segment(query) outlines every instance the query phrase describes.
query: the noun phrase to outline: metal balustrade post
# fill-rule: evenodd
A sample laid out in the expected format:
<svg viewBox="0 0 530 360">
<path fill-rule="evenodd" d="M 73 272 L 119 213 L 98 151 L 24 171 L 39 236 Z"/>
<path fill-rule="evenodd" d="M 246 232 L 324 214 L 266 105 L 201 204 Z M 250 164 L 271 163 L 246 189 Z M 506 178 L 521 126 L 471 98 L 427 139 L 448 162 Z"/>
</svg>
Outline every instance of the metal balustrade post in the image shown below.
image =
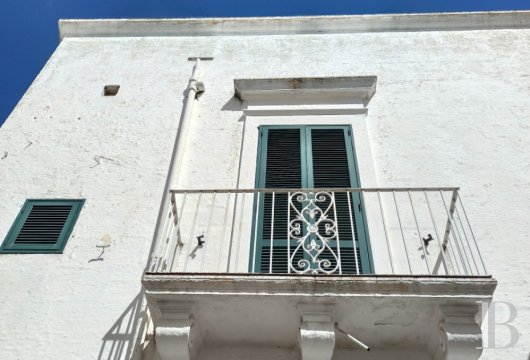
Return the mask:
<svg viewBox="0 0 530 360">
<path fill-rule="evenodd" d="M 271 231 L 270 238 L 270 248 L 269 253 L 270 251 L 269 262 L 269 273 L 272 273 L 273 262 L 273 258 L 274 228 L 274 224 L 275 204 L 275 194 L 273 191 L 272 195 L 272 199 L 271 218 L 271 228 L 270 233 Z"/>
<path fill-rule="evenodd" d="M 457 193 L 455 189 L 453 192 L 449 209 L 448 210 L 443 193 L 440 190 L 440 193 L 444 207 L 448 217 L 444 238 L 444 246 L 447 246 L 449 239 L 449 234 L 452 234 L 456 249 L 458 253 L 462 263 L 461 264 L 464 271 L 465 275 L 468 275 L 468 270 L 465 259 L 465 253 L 463 256 L 460 247 L 460 241 L 457 240 L 458 231 L 452 231 L 457 230 L 454 225 L 454 221 L 453 216 L 455 209 L 456 205 Z"/>
<path fill-rule="evenodd" d="M 161 271 L 164 263 L 167 265 L 169 262 L 167 256 L 168 256 L 168 252 L 172 245 L 171 241 L 174 230 L 177 226 L 179 218 L 176 206 L 176 197 L 172 192 L 169 198 L 171 202 L 168 217 L 165 224 L 163 232 L 161 233 L 164 238 L 164 241 L 159 241 L 161 244 L 161 248 L 159 252 L 159 260 L 158 260 L 155 268 L 157 272 Z M 171 268 L 171 265 L 168 266 Z"/>
<path fill-rule="evenodd" d="M 202 255 L 200 272 L 204 272 L 204 268 L 205 264 L 207 261 L 207 250 L 209 246 L 210 242 L 210 233 L 212 218 L 215 206 L 215 202 L 217 193 L 216 191 L 213 191 L 212 200 L 209 213 L 207 227 L 205 234 L 204 242 L 202 246 L 203 250 L 203 254 Z"/>
<path fill-rule="evenodd" d="M 190 257 L 191 252 L 190 252 L 192 244 L 192 240 L 194 235 L 195 227 L 199 210 L 202 196 L 203 193 L 201 192 L 198 197 L 197 203 L 195 209 L 194 215 L 188 239 L 187 249 L 185 252 L 185 259 L 183 265 L 183 271 L 186 272 L 189 257 Z"/>
<path fill-rule="evenodd" d="M 436 239 L 439 246 L 440 252 L 439 261 L 438 259 L 436 265 L 435 263 L 435 267 L 433 270 L 433 274 L 436 274 L 439 267 L 439 264 L 443 264 L 446 275 L 450 275 L 449 274 L 447 263 L 445 257 L 445 250 L 444 250 L 440 240 L 440 236 L 432 210 L 428 196 L 427 192 L 425 190 L 423 191 L 426 201 L 427 205 L 433 226 L 435 230 Z"/>
<path fill-rule="evenodd" d="M 429 265 L 428 260 L 427 253 L 424 242 L 423 241 L 419 227 L 413 203 L 410 191 L 408 191 L 408 195 L 410 202 L 413 215 L 416 226 L 421 247 L 423 251 L 425 262 L 427 269 L 427 274 L 431 274 Z"/>
<path fill-rule="evenodd" d="M 168 209 L 167 214 L 164 221 L 162 229 L 158 229 L 158 237 L 156 240 L 155 248 L 150 259 L 151 263 L 150 262 L 151 271 L 159 271 L 161 264 L 163 260 L 163 254 L 168 241 L 167 236 L 167 230 L 170 225 L 171 221 L 171 209 Z"/>
<path fill-rule="evenodd" d="M 242 197 L 240 215 L 239 228 L 237 245 L 237 249 L 236 253 L 235 262 L 234 266 L 237 272 L 237 269 L 239 269 L 240 248 L 241 246 L 242 232 L 243 216 L 245 207 L 246 193 L 242 193 Z M 227 272 L 229 272 L 229 268 L 231 260 L 230 256 L 229 255 L 227 267 Z M 254 271 L 254 269 L 251 270 Z"/>
<path fill-rule="evenodd" d="M 180 226 L 187 197 L 187 193 L 184 193 L 181 206 L 180 211 L 176 214 L 177 220 L 174 225 L 175 232 L 177 237 L 177 242 L 176 240 L 175 248 L 171 264 L 169 268 L 170 270 L 173 268 L 176 257 L 177 251 L 178 249 L 182 244 L 180 236 Z M 175 207 L 176 205 L 176 197 L 175 199 Z"/>
<path fill-rule="evenodd" d="M 170 272 L 173 267 L 175 258 L 175 253 L 178 246 L 174 240 L 173 242 L 173 238 L 178 229 L 173 225 L 170 229 L 167 235 L 168 243 L 164 256 L 164 262 L 166 266 L 165 271 Z M 171 251 L 174 247 L 176 249 L 173 251 L 173 255 L 171 258 Z"/>
<path fill-rule="evenodd" d="M 402 225 L 396 198 L 395 193 L 395 191 L 392 191 L 397 216 L 401 234 L 405 251 L 406 256 L 409 270 L 410 274 L 413 274 L 408 251 Z"/>
<path fill-rule="evenodd" d="M 453 237 L 458 240 L 457 243 L 463 254 L 462 256 L 465 262 L 469 275 L 472 275 L 473 273 L 472 269 L 466 249 L 464 242 L 462 239 L 462 236 L 458 227 L 458 223 L 455 220 L 455 215 L 457 210 L 456 207 L 456 198 L 455 200 L 455 211 L 453 212 L 452 221 L 452 227 L 455 231 L 453 233 Z"/>
<path fill-rule="evenodd" d="M 466 220 L 469 229 L 479 258 L 483 269 L 484 271 L 483 275 L 487 275 L 488 273 L 483 259 L 479 248 L 472 228 L 469 220 L 464 206 L 459 193 L 457 192 L 457 197 L 459 201 Z"/>
<path fill-rule="evenodd" d="M 230 204 L 231 197 L 232 193 L 228 193 L 227 195 L 227 199 L 225 207 L 225 209 L 221 239 L 221 248 L 218 252 L 217 257 L 217 271 L 220 272 L 221 270 L 221 259 L 224 249 L 224 243 L 226 243 L 222 240 L 224 237 L 226 232 L 226 228 L 228 221 L 228 216 Z M 231 239 L 231 236 L 228 238 Z M 232 227 L 233 229 L 233 224 Z M 229 255 L 228 258 L 229 260 Z"/>
<path fill-rule="evenodd" d="M 340 246 L 339 224 L 339 220 L 337 216 L 336 205 L 336 201 L 335 192 L 331 192 L 331 199 L 333 206 L 334 217 L 335 221 L 335 225 L 337 249 L 337 256 L 338 268 L 339 274 L 342 274 L 342 268 Z"/>
<path fill-rule="evenodd" d="M 290 242 L 291 234 L 291 214 L 290 210 L 291 206 L 291 193 L 289 190 L 288 194 L 287 209 L 287 273 L 290 274 L 291 272 L 291 265 L 292 267 L 291 260 Z"/>
<path fill-rule="evenodd" d="M 156 260 L 153 265 L 157 272 L 160 267 L 160 264 L 163 260 L 163 254 L 168 244 L 167 234 L 168 230 L 171 225 L 171 221 L 173 214 L 173 207 L 168 205 L 167 213 L 162 230 L 159 233 L 159 239 L 157 239 L 155 249 L 153 252 L 153 262 L 155 258 Z M 173 196 L 168 197 L 168 201 L 173 201 Z"/>
<path fill-rule="evenodd" d="M 258 234 L 259 214 L 260 204 L 260 200 L 262 196 L 259 192 L 256 194 L 257 200 L 254 202 L 256 203 L 256 207 L 254 211 L 255 216 L 254 225 L 254 245 L 252 263 L 252 271 L 255 272 L 256 270 L 256 259 L 258 251 L 257 246 L 258 242 L 257 240 Z M 265 194 L 263 194 L 264 198 Z"/>
<path fill-rule="evenodd" d="M 460 224 L 464 238 L 467 244 L 467 247 L 469 250 L 470 255 L 476 270 L 478 275 L 480 271 L 478 268 L 477 264 L 475 260 L 475 256 L 474 255 L 468 239 L 467 234 L 464 227 L 459 214 L 458 207 L 455 208 L 455 213 Z"/>
<path fill-rule="evenodd" d="M 352 213 L 352 206 L 353 200 L 352 198 L 350 202 L 350 197 L 351 193 L 347 191 L 348 206 L 352 236 L 352 240 L 354 252 L 355 264 L 356 274 L 360 274 L 359 270 L 358 257 L 358 251 L 356 241 L 355 230 Z M 392 272 L 393 270 L 393 265 L 391 264 L 392 268 Z"/>
</svg>

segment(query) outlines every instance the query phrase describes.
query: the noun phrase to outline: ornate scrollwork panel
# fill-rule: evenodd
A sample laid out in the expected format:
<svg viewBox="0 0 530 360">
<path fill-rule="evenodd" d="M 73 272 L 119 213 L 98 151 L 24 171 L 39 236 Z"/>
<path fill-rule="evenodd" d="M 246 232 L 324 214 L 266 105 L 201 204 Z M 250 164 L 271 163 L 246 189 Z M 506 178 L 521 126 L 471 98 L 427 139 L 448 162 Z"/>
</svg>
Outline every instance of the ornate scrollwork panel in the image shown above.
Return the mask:
<svg viewBox="0 0 530 360">
<path fill-rule="evenodd" d="M 294 249 L 289 252 L 289 268 L 296 273 L 330 274 L 340 271 L 340 256 L 337 252 L 337 248 L 330 245 L 332 241 L 338 242 L 337 224 L 334 216 L 335 204 L 335 198 L 333 193 L 321 191 L 319 192 L 296 192 L 291 194 L 289 198 L 290 215 L 289 220 L 289 241 L 295 241 Z"/>
</svg>

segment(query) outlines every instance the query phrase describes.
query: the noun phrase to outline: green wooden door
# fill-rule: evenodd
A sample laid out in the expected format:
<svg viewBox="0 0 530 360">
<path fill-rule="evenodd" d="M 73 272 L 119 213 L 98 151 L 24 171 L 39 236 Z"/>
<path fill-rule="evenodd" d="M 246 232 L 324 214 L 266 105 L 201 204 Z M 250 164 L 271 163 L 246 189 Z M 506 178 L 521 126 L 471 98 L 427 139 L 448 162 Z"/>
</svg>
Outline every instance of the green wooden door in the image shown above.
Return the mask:
<svg viewBox="0 0 530 360">
<path fill-rule="evenodd" d="M 369 251 L 369 245 L 362 208 L 362 199 L 359 193 L 304 192 L 292 193 L 261 194 L 257 200 L 257 230 L 251 251 L 253 259 L 250 265 L 250 270 L 256 272 L 289 273 L 333 273 L 352 274 L 371 273 L 371 263 Z M 355 161 L 354 150 L 350 126 L 307 126 L 261 126 L 256 181 L 257 188 L 339 188 L 359 187 Z M 294 228 L 299 225 L 299 232 Z M 303 220 L 294 221 L 298 217 Z"/>
</svg>

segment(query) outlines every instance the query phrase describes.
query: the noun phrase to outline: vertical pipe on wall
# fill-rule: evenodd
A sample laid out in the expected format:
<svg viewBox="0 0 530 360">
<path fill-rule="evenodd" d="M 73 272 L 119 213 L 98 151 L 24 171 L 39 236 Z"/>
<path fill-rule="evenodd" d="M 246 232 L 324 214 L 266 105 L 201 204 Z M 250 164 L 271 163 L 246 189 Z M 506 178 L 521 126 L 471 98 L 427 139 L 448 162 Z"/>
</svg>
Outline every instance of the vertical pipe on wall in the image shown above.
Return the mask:
<svg viewBox="0 0 530 360">
<path fill-rule="evenodd" d="M 169 182 L 170 187 L 177 187 L 180 174 L 180 170 L 184 156 L 187 137 L 191 118 L 193 114 L 194 105 L 199 91 L 204 91 L 202 81 L 200 81 L 201 71 L 201 60 L 197 58 L 192 74 L 189 80 L 188 86 L 185 92 L 185 98 L 178 131 L 176 136 L 174 149 L 172 157 L 175 161 L 174 166 L 170 169 L 168 177 L 170 181 Z"/>
<path fill-rule="evenodd" d="M 200 80 L 201 70 L 200 66 L 201 62 L 199 58 L 197 58 L 194 66 L 193 71 L 184 94 L 184 103 L 174 144 L 163 195 L 153 239 L 154 245 L 148 266 L 148 270 L 154 260 L 160 262 L 159 256 L 160 246 L 160 228 L 170 205 L 170 195 L 169 190 L 178 183 L 179 171 L 182 163 L 190 120 L 192 116 L 194 104 L 198 93 L 204 90 L 202 83 Z"/>
</svg>

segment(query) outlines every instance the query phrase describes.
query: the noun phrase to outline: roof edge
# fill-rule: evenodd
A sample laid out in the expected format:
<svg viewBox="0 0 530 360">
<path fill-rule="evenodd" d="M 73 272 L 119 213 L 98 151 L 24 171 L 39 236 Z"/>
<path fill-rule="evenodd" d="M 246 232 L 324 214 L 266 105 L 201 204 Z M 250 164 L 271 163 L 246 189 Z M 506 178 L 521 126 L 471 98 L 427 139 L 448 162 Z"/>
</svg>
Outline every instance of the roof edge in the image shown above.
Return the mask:
<svg viewBox="0 0 530 360">
<path fill-rule="evenodd" d="M 141 37 L 190 36 L 255 35 L 308 34 L 405 31 L 443 31 L 466 30 L 509 29 L 530 28 L 530 11 L 500 11 L 496 12 L 425 13 L 411 14 L 344 15 L 335 16 L 273 17 L 223 18 L 154 19 L 65 19 L 59 20 L 59 34 L 61 40 L 66 37 Z"/>
</svg>

